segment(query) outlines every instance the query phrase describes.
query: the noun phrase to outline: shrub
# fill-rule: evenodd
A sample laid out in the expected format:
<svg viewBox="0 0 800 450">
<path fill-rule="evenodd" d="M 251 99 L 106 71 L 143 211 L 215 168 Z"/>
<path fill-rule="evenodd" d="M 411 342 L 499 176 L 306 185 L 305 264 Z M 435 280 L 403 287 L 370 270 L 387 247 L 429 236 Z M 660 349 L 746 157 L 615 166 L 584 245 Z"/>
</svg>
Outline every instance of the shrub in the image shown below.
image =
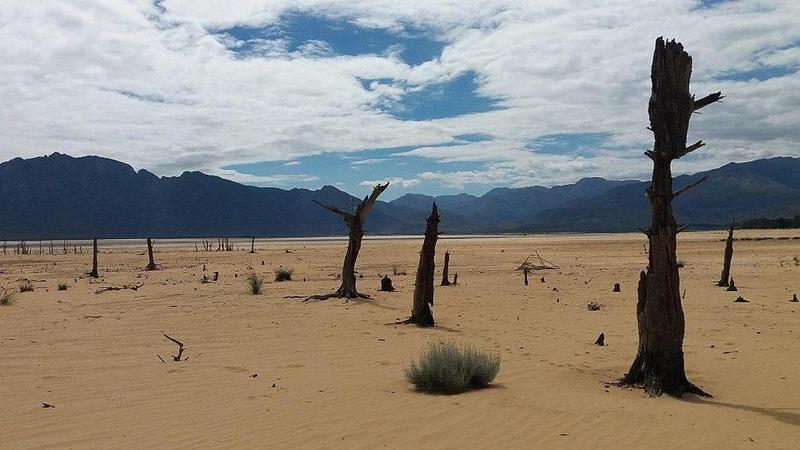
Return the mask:
<svg viewBox="0 0 800 450">
<path fill-rule="evenodd" d="M 260 276 L 255 273 L 250 273 L 246 278 L 246 282 L 248 287 L 251 294 L 256 295 L 260 294 L 264 281 L 263 277 Z"/>
<path fill-rule="evenodd" d="M 460 346 L 453 343 L 445 343 L 440 345 L 432 344 L 418 361 L 413 361 L 405 370 L 405 376 L 419 391 L 435 392 L 453 394 L 468 390 L 486 387 L 495 377 L 499 371 L 500 365 L 500 359 L 498 355 L 488 353 L 473 347 Z"/>
<path fill-rule="evenodd" d="M 64 291 L 68 289 L 68 286 L 66 282 L 59 282 L 57 286 L 58 290 L 60 291 Z"/>
<path fill-rule="evenodd" d="M 20 292 L 30 292 L 34 291 L 34 287 L 32 283 L 31 282 L 26 280 L 20 283 L 19 288 Z"/>
<path fill-rule="evenodd" d="M 292 281 L 292 275 L 294 271 L 292 268 L 279 268 L 275 270 L 275 282 Z"/>
<path fill-rule="evenodd" d="M 15 300 L 14 299 L 14 292 L 12 291 L 3 290 L 0 294 L 0 306 L 9 306 L 13 304 Z"/>
</svg>

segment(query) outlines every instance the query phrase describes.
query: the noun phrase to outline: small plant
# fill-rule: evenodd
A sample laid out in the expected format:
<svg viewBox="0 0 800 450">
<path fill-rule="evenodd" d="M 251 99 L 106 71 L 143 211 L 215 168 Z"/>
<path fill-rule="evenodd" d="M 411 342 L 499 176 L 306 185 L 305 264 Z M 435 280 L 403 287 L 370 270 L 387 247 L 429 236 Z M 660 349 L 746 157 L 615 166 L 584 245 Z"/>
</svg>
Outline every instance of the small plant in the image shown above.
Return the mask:
<svg viewBox="0 0 800 450">
<path fill-rule="evenodd" d="M 291 268 L 276 268 L 275 271 L 275 282 L 291 281 L 294 270 Z"/>
<path fill-rule="evenodd" d="M 66 291 L 68 288 L 68 286 L 66 282 L 59 282 L 57 286 L 58 290 L 61 291 Z"/>
<path fill-rule="evenodd" d="M 445 393 L 452 394 L 463 392 L 470 389 L 476 389 L 488 386 L 498 373 L 500 366 L 500 359 L 498 355 L 488 353 L 473 347 L 460 346 L 453 343 L 445 343 L 440 345 L 432 344 L 418 361 L 413 361 L 405 370 L 405 377 L 420 391 Z"/>
<path fill-rule="evenodd" d="M 590 311 L 598 311 L 600 310 L 605 306 L 596 302 L 591 302 L 587 304 L 587 309 Z"/>
<path fill-rule="evenodd" d="M 255 273 L 250 273 L 246 278 L 246 282 L 248 287 L 251 294 L 256 295 L 260 294 L 261 292 L 264 281 L 263 277 L 260 276 Z"/>
<path fill-rule="evenodd" d="M 9 306 L 13 304 L 15 300 L 14 297 L 14 293 L 13 291 L 3 290 L 0 294 L 0 306 Z"/>
<path fill-rule="evenodd" d="M 34 291 L 34 287 L 32 283 L 30 281 L 24 280 L 26 281 L 21 282 L 19 286 L 20 293 L 21 292 L 30 292 Z"/>
</svg>

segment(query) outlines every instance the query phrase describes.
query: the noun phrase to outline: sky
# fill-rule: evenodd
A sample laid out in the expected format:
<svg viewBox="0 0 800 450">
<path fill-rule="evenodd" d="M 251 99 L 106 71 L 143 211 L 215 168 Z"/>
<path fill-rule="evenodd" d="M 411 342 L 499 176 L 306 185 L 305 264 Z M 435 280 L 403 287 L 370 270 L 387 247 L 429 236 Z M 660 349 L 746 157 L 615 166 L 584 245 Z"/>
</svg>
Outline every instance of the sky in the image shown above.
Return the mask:
<svg viewBox="0 0 800 450">
<path fill-rule="evenodd" d="M 688 141 L 704 140 L 708 145 L 675 163 L 677 173 L 692 173 L 728 163 L 781 155 L 800 156 L 800 0 L 711 0 L 641 1 L 489 0 L 160 0 L 10 0 L 0 5 L 0 160 L 57 153 L 111 157 L 167 177 L 192 169 L 257 186 L 316 188 L 329 184 L 362 197 L 377 181 L 391 181 L 386 199 L 412 192 L 437 195 L 464 192 L 479 195 L 497 186 L 559 185 L 594 176 L 616 179 L 647 179 L 651 167 L 642 152 L 652 147 L 652 134 L 646 130 L 650 64 L 656 37 L 678 39 L 693 57 L 692 91 L 698 98 L 721 89 L 726 99 L 693 116 Z"/>
</svg>

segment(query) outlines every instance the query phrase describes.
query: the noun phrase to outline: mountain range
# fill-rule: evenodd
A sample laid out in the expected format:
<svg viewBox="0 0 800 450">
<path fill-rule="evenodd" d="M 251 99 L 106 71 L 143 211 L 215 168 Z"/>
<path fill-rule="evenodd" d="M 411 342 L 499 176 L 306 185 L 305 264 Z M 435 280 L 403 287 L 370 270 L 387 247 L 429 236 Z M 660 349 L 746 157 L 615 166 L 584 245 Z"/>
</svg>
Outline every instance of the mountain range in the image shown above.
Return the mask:
<svg viewBox="0 0 800 450">
<path fill-rule="evenodd" d="M 77 157 L 57 153 L 29 159 L 16 158 L 0 164 L 0 240 L 76 239 L 81 238 L 260 236 L 317 236 L 346 234 L 346 227 L 338 217 L 314 204 L 313 200 L 352 210 L 360 200 L 330 185 L 316 190 L 248 186 L 198 172 L 186 172 L 176 177 L 159 177 L 144 169 L 137 171 L 123 162 L 95 156 Z M 631 231 L 647 225 L 649 209 L 644 193 L 650 182 L 584 178 L 573 184 L 552 187 L 496 188 L 479 197 L 467 194 L 435 196 L 408 194 L 388 202 L 378 201 L 366 221 L 367 234 L 417 234 L 422 231 L 432 202 L 436 200 L 442 219 L 441 230 L 446 233 L 498 233 Z M 678 222 L 693 228 L 720 228 L 736 220 L 800 215 L 800 158 L 777 157 L 741 163 L 731 163 L 716 169 L 675 178 L 676 190 L 705 175 L 707 180 L 674 202 Z"/>
</svg>

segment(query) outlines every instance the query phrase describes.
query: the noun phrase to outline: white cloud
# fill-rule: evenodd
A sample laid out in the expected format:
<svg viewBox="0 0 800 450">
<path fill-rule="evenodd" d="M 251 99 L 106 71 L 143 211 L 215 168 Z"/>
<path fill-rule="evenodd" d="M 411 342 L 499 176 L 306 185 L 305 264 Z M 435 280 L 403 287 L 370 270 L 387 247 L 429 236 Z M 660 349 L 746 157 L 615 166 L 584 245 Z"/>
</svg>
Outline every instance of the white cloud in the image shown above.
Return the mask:
<svg viewBox="0 0 800 450">
<path fill-rule="evenodd" d="M 399 177 L 393 177 L 388 179 L 376 180 L 366 180 L 359 183 L 360 186 L 365 186 L 370 187 L 374 186 L 378 184 L 384 184 L 388 181 L 392 185 L 397 186 L 403 188 L 407 188 L 414 187 L 420 184 L 420 179 L 407 179 Z"/>
<path fill-rule="evenodd" d="M 556 184 L 591 175 L 619 178 L 645 175 L 650 167 L 640 153 L 651 143 L 646 112 L 653 41 L 658 36 L 677 37 L 694 57 L 693 91 L 700 95 L 721 89 L 727 98 L 693 118 L 689 138 L 705 140 L 709 145 L 678 164 L 678 170 L 701 170 L 727 162 L 774 155 L 799 155 L 800 76 L 797 72 L 763 81 L 719 81 L 720 75 L 772 66 L 796 68 L 800 65 L 800 1 L 727 1 L 713 8 L 698 9 L 699 0 L 659 1 L 532 1 L 300 0 L 168 0 L 160 3 L 165 12 L 148 0 L 126 2 L 41 0 L 0 6 L 0 99 L 0 157 L 31 156 L 57 151 L 74 154 L 101 154 L 164 174 L 201 170 L 245 182 L 288 184 L 297 178 L 255 177 L 221 169 L 236 163 L 292 160 L 326 151 L 354 152 L 362 149 L 419 146 L 403 155 L 421 156 L 439 162 L 481 163 L 481 169 L 448 171 L 445 163 L 417 178 L 458 186 L 473 184 Z M 233 52 L 243 44 L 214 32 L 234 25 L 274 25 L 286 11 L 306 11 L 400 32 L 409 23 L 433 31 L 448 44 L 440 58 L 411 67 L 392 52 L 377 56 L 336 56 L 325 42 L 314 42 L 291 54 L 281 39 L 250 42 L 250 54 L 244 58 Z M 425 122 L 399 121 L 378 109 L 399 100 L 406 91 L 452 78 L 467 71 L 478 73 L 480 94 L 503 99 L 504 110 Z M 608 132 L 613 138 L 591 156 L 537 154 L 525 146 L 542 134 Z M 494 141 L 437 147 L 465 133 L 484 133 L 497 137 Z M 363 88 L 359 79 L 395 79 Z"/>
</svg>

